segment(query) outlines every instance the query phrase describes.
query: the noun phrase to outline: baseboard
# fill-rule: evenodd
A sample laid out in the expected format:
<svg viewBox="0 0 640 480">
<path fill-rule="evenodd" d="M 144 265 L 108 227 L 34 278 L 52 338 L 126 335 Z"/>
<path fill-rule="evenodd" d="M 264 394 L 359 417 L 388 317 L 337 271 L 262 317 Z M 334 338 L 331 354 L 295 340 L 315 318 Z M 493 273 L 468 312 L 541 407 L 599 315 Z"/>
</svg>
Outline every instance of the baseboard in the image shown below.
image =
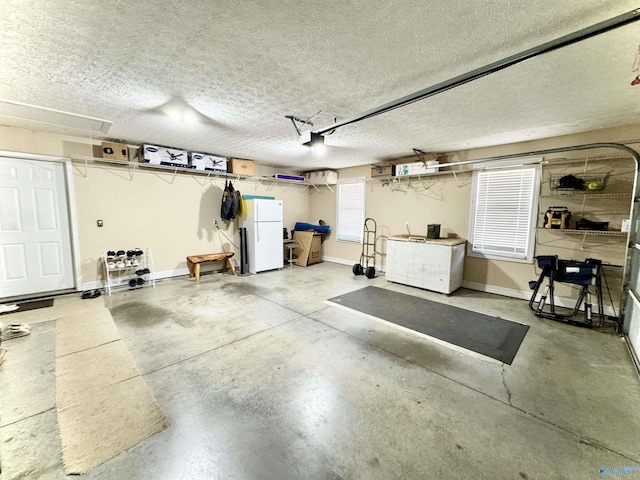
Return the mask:
<svg viewBox="0 0 640 480">
<path fill-rule="evenodd" d="M 524 291 L 474 282 L 464 281 L 463 282 L 462 286 L 469 289 L 514 298 L 520 299 L 528 301 L 531 297 L 531 291 Z M 574 308 L 576 301 L 576 299 L 555 296 L 555 305 L 564 308 Z M 605 305 L 603 309 L 606 316 L 616 316 L 619 312 L 614 312 L 613 307 Z"/>
<path fill-rule="evenodd" d="M 359 263 L 359 258 L 355 260 L 349 259 L 345 259 L 334 257 L 323 256 L 321 260 L 328 262 L 340 264 L 349 266 L 353 266 L 354 264 Z M 385 272 L 385 268 L 380 265 L 375 265 L 376 272 Z"/>
<path fill-rule="evenodd" d="M 636 374 L 638 375 L 638 378 L 640 378 L 640 361 L 628 335 L 624 335 L 625 345 L 626 345 L 633 364 L 636 370 Z"/>
<path fill-rule="evenodd" d="M 497 286 L 467 281 L 463 281 L 462 286 L 468 289 L 524 300 L 529 300 L 531 296 L 531 291 L 524 291 Z M 169 270 L 152 273 L 154 279 L 157 280 L 189 275 L 188 268 L 180 268 L 182 269 Z M 349 266 L 353 266 L 357 261 L 335 257 L 323 256 L 322 261 L 329 262 Z M 560 307 L 571 308 L 575 305 L 575 299 L 563 297 L 556 297 L 555 304 Z M 96 289 L 107 287 L 103 281 L 96 281 L 83 283 L 82 288 L 83 291 Z M 605 306 L 604 311 L 605 315 L 612 316 L 618 315 L 611 306 Z M 215 264 L 208 267 L 204 264 L 202 272 L 213 271 L 220 271 L 220 268 L 215 268 Z M 377 265 L 375 267 L 377 272 L 384 272 L 384 267 Z"/>
<path fill-rule="evenodd" d="M 152 278 L 156 280 L 185 276 L 189 274 L 189 270 L 185 266 L 185 268 L 155 272 L 151 273 Z M 97 289 L 102 289 L 106 288 L 106 283 L 100 279 L 99 281 L 87 282 L 83 283 L 82 287 L 82 291 Z M 211 266 L 203 265 L 202 268 L 201 273 L 217 270 L 222 270 L 219 268 L 215 269 L 215 265 L 209 265 Z"/>
<path fill-rule="evenodd" d="M 94 281 L 92 282 L 86 282 L 82 284 L 80 289 L 81 291 L 85 291 L 105 288 L 106 284 L 102 281 Z"/>
<path fill-rule="evenodd" d="M 524 300 L 529 300 L 531 296 L 531 292 L 522 291 L 508 288 L 474 282 L 463 280 L 462 284 L 463 288 L 489 293 L 495 294 L 512 298 L 516 298 Z"/>
</svg>

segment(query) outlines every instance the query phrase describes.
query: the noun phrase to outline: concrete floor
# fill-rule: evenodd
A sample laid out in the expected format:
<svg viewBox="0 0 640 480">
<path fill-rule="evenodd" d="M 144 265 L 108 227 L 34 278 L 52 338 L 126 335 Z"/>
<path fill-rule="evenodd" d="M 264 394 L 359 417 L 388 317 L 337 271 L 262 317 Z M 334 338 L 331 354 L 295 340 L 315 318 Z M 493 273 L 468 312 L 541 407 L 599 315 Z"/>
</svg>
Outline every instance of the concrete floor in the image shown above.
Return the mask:
<svg viewBox="0 0 640 480">
<path fill-rule="evenodd" d="M 0 369 L 0 448 L 3 479 L 64 479 L 55 409 L 54 348 L 55 320 L 67 311 L 90 311 L 92 306 L 105 304 L 110 310 L 122 337 L 172 426 L 84 475 L 88 479 L 562 479 L 599 478 L 600 467 L 640 467 L 640 384 L 622 339 L 610 332 L 582 329 L 535 317 L 523 301 L 461 289 L 449 297 L 387 282 L 382 274 L 373 280 L 352 276 L 350 267 L 327 263 L 242 277 L 214 274 L 203 276 L 199 285 L 184 277 L 160 282 L 155 287 L 84 300 L 77 295 L 57 299 L 55 307 L 11 315 L 11 321 L 32 321 L 32 335 L 4 342 L 8 352 L 6 362 Z M 324 300 L 367 285 L 374 285 L 525 323 L 531 327 L 512 365 L 503 365 L 451 349 L 392 326 L 327 305 Z M 631 478 L 640 477 L 640 470 L 630 470 Z"/>
</svg>

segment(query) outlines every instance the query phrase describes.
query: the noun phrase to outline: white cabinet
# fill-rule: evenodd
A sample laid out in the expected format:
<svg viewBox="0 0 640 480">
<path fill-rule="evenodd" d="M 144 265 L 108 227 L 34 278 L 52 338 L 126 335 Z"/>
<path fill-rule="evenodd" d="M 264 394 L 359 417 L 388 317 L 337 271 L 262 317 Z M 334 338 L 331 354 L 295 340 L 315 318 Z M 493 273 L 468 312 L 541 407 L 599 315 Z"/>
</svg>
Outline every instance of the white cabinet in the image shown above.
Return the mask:
<svg viewBox="0 0 640 480">
<path fill-rule="evenodd" d="M 465 248 L 465 239 L 428 239 L 421 237 L 410 237 L 406 235 L 400 235 L 389 238 L 387 245 L 386 280 L 447 294 L 451 293 L 462 285 Z"/>
</svg>

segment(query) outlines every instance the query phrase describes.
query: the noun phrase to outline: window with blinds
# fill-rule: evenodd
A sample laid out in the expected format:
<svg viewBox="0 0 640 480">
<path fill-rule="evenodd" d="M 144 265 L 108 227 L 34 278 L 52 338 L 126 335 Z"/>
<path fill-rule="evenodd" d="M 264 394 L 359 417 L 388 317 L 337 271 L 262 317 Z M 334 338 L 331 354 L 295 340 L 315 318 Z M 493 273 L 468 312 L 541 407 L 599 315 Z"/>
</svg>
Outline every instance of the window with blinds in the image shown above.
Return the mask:
<svg viewBox="0 0 640 480">
<path fill-rule="evenodd" d="M 469 254 L 473 256 L 492 257 L 503 257 L 528 261 L 532 260 L 534 243 L 538 192 L 539 188 L 539 166 L 532 165 L 515 168 L 486 170 L 474 172 L 474 188 L 472 196 L 472 207 L 470 241 L 471 248 Z"/>
<path fill-rule="evenodd" d="M 339 180 L 337 186 L 337 240 L 362 243 L 363 227 L 365 211 L 365 201 L 366 179 L 362 177 L 356 178 Z"/>
</svg>

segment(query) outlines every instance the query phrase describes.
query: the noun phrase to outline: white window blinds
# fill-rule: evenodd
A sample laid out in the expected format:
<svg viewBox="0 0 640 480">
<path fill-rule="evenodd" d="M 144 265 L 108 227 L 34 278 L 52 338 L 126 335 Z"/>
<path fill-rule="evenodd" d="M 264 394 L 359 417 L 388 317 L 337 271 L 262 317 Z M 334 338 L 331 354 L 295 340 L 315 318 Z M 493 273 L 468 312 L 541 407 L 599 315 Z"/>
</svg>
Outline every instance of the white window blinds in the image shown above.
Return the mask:
<svg viewBox="0 0 640 480">
<path fill-rule="evenodd" d="M 362 242 L 363 227 L 365 208 L 365 190 L 366 186 L 365 177 L 339 180 L 337 187 L 337 241 Z"/>
<path fill-rule="evenodd" d="M 535 222 L 534 211 L 537 205 L 538 166 L 528 166 L 511 169 L 500 169 L 475 172 L 471 241 L 473 253 L 501 256 L 528 260 L 532 254 Z"/>
</svg>

